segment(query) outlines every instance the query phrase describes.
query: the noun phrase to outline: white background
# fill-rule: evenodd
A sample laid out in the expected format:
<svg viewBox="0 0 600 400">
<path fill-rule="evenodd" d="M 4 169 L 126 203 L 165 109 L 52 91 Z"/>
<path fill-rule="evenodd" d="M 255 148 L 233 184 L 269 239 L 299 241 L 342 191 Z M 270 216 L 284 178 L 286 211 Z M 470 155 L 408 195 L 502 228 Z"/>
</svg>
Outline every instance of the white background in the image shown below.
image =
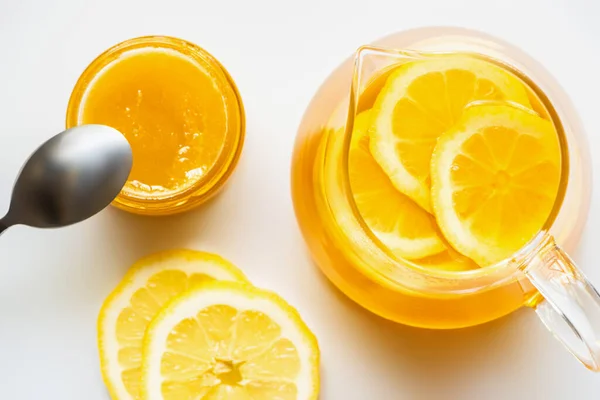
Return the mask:
<svg viewBox="0 0 600 400">
<path fill-rule="evenodd" d="M 581 246 L 574 256 L 593 281 L 600 286 L 600 193 L 600 4 L 595 0 L 465 0 L 325 1 L 245 0 L 141 1 L 107 0 L 96 1 L 0 0 L 0 208 L 7 208 L 12 182 L 23 160 L 47 137 L 62 130 L 67 101 L 77 77 L 95 56 L 117 42 L 140 35 L 163 34 L 178 36 L 203 46 L 223 62 L 239 85 L 247 111 L 247 139 L 242 159 L 226 190 L 215 200 L 196 211 L 173 217 L 156 219 L 134 216 L 110 208 L 80 225 L 48 232 L 18 226 L 3 234 L 0 243 L 0 399 L 108 400 L 100 377 L 96 348 L 96 316 L 103 300 L 135 259 L 154 251 L 176 247 L 187 247 L 217 252 L 237 263 L 256 284 L 277 291 L 295 305 L 318 336 L 322 350 L 322 400 L 471 399 L 600 399 L 600 377 L 584 369 L 547 333 L 529 309 L 489 324 L 459 331 L 428 331 L 396 325 L 368 313 L 345 298 L 312 265 L 295 222 L 289 191 L 289 165 L 295 132 L 303 112 L 315 90 L 333 68 L 360 45 L 397 30 L 427 25 L 455 25 L 483 30 L 514 43 L 542 62 L 561 82 L 579 110 L 590 138 L 596 173 L 591 213 Z"/>
</svg>

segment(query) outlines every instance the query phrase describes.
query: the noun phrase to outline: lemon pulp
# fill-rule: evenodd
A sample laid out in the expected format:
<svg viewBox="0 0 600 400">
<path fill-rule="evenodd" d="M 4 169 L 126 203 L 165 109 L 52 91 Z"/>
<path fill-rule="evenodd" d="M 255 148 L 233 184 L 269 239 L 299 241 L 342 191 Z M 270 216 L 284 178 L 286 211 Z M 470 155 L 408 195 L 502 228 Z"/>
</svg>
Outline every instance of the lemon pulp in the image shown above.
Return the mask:
<svg viewBox="0 0 600 400">
<path fill-rule="evenodd" d="M 217 161 L 226 139 L 227 125 L 226 98 L 210 68 L 196 60 L 175 50 L 155 47 L 148 47 L 124 52 L 100 71 L 89 85 L 79 110 L 78 122 L 82 124 L 98 123 L 111 126 L 122 132 L 131 144 L 134 159 L 133 168 L 124 192 L 132 196 L 156 198 L 172 196 L 191 187 L 208 174 Z"/>
</svg>

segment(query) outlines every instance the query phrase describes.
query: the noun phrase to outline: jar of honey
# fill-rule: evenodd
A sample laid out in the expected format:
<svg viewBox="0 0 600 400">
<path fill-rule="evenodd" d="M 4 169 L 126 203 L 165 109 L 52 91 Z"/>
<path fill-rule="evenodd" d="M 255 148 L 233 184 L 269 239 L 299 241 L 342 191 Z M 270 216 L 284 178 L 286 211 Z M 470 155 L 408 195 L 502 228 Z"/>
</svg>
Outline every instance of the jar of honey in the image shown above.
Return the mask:
<svg viewBox="0 0 600 400">
<path fill-rule="evenodd" d="M 66 119 L 67 128 L 83 124 L 102 124 L 110 126 L 122 132 L 128 140 L 133 150 L 133 168 L 127 183 L 113 203 L 117 207 L 130 212 L 148 215 L 167 215 L 188 210 L 200 204 L 218 192 L 235 168 L 243 146 L 245 122 L 242 100 L 233 80 L 225 69 L 211 54 L 194 44 L 175 38 L 159 36 L 149 36 L 127 40 L 105 51 L 90 64 L 76 83 L 69 102 Z"/>
</svg>

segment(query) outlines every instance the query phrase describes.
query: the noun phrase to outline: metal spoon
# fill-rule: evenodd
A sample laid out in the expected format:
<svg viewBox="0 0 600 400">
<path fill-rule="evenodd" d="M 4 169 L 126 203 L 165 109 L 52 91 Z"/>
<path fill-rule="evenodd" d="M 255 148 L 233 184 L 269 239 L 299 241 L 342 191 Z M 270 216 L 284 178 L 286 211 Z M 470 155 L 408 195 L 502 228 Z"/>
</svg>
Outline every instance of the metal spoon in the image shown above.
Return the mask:
<svg viewBox="0 0 600 400">
<path fill-rule="evenodd" d="M 0 233 L 12 225 L 22 224 L 40 228 L 52 228 L 66 226 L 85 220 L 105 208 L 118 194 L 126 182 L 132 166 L 132 152 L 128 142 L 121 133 L 114 129 L 103 125 L 83 125 L 62 132 L 53 137 L 40 146 L 30 157 L 22 168 L 14 186 L 9 210 L 5 217 L 0 220 Z"/>
</svg>

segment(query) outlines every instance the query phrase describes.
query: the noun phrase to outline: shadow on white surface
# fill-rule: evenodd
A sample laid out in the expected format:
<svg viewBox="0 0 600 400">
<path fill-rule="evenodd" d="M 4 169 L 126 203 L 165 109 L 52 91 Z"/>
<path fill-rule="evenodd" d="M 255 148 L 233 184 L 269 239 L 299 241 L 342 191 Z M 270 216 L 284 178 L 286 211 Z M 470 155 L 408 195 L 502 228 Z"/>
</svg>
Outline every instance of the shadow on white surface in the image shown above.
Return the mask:
<svg viewBox="0 0 600 400">
<path fill-rule="evenodd" d="M 505 400 L 507 392 L 520 400 L 523 392 L 543 399 L 562 399 L 570 393 L 564 389 L 552 390 L 552 383 L 545 387 L 538 382 L 560 382 L 563 378 L 563 361 L 579 369 L 579 373 L 572 381 L 594 379 L 595 375 L 587 371 L 575 361 L 540 323 L 532 310 L 522 309 L 506 317 L 475 327 L 453 330 L 432 330 L 409 327 L 385 320 L 363 309 L 338 290 L 321 274 L 321 290 L 327 290 L 316 297 L 329 297 L 320 304 L 328 309 L 320 311 L 324 326 L 338 326 L 343 332 L 328 330 L 319 331 L 319 326 L 315 327 L 323 355 L 323 384 L 322 399 L 335 399 L 341 385 L 352 386 L 352 382 L 381 381 L 390 382 L 385 386 L 374 386 L 367 392 L 356 392 L 350 389 L 344 400 L 371 398 L 384 399 L 467 399 L 478 398 L 478 393 L 487 392 L 486 400 Z M 349 364 L 353 366 L 342 371 L 334 366 Z M 338 340 L 343 335 L 344 341 Z M 503 379 L 496 379 L 495 374 Z"/>
</svg>

